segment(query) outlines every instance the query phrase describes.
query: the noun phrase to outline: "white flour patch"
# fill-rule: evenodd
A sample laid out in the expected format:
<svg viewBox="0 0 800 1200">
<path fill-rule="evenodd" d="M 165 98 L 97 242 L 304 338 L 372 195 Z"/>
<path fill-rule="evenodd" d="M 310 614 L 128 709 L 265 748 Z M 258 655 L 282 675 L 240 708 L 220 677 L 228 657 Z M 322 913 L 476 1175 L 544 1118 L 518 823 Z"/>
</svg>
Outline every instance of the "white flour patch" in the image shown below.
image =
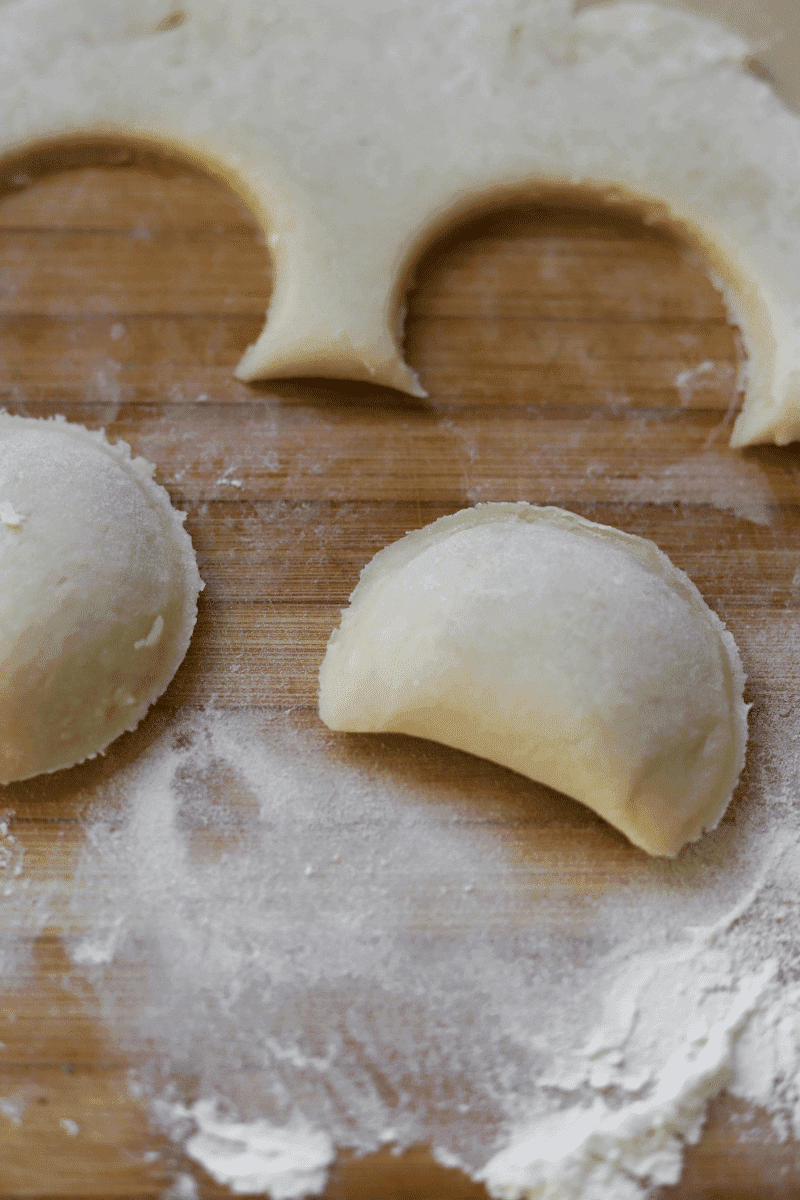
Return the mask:
<svg viewBox="0 0 800 1200">
<path fill-rule="evenodd" d="M 615 489 L 621 498 L 630 503 L 684 503 L 691 506 L 708 505 L 758 525 L 771 526 L 777 502 L 763 470 L 755 462 L 723 455 L 709 451 L 683 460 L 668 467 L 656 476 L 615 481 Z"/>
<path fill-rule="evenodd" d="M 338 738 L 284 715 L 270 721 L 210 713 L 179 724 L 99 797 L 71 902 L 75 924 L 84 931 L 71 952 L 100 996 L 111 1037 L 150 1048 L 151 1057 L 132 1082 L 169 1134 L 222 1184 L 284 1200 L 318 1192 L 337 1147 L 369 1154 L 383 1145 L 429 1144 L 440 1162 L 460 1166 L 498 1197 L 639 1200 L 680 1176 L 684 1146 L 699 1138 L 708 1101 L 724 1087 L 770 1109 L 790 1130 L 800 1114 L 800 917 L 795 891 L 800 852 L 795 799 L 800 718 L 756 718 L 749 767 L 749 805 L 674 861 L 649 860 L 582 906 L 573 889 L 540 891 L 535 866 L 497 836 L 498 821 L 524 820 L 537 801 L 521 778 L 516 790 L 489 765 L 472 794 L 443 782 L 437 752 L 419 741 L 414 761 L 395 764 L 392 738 Z M 584 868 L 579 839 L 548 867 L 553 878 Z M 139 1006 L 131 1013 L 128 979 L 137 970 Z"/>
<path fill-rule="evenodd" d="M 335 1157 L 335 1149 L 330 1137 L 313 1129 L 298 1115 L 286 1126 L 275 1126 L 264 1120 L 242 1123 L 221 1117 L 213 1100 L 200 1100 L 189 1108 L 179 1104 L 170 1105 L 164 1101 L 154 1103 L 154 1110 L 167 1126 L 182 1118 L 191 1120 L 195 1130 L 183 1143 L 187 1154 L 201 1164 L 206 1171 L 237 1194 L 269 1194 L 272 1200 L 290 1200 L 294 1197 L 317 1194 L 324 1189 L 328 1169 Z"/>
<path fill-rule="evenodd" d="M 180 1173 L 166 1192 L 162 1194 L 160 1200 L 198 1200 L 198 1189 L 197 1184 L 191 1175 Z"/>
<path fill-rule="evenodd" d="M 107 930 L 98 929 L 93 931 L 91 935 L 83 938 L 72 945 L 69 949 L 69 954 L 73 963 L 82 966 L 97 966 L 107 964 L 113 961 L 120 930 L 123 923 L 122 915 L 115 918 Z"/>
<path fill-rule="evenodd" d="M 730 363 L 717 363 L 707 359 L 696 366 L 679 372 L 674 381 L 679 393 L 681 405 L 685 407 L 691 404 L 696 394 L 708 390 L 714 392 L 724 389 L 731 389 L 738 403 L 741 399 L 741 381 L 738 377 L 736 369 Z"/>
<path fill-rule="evenodd" d="M 25 518 L 16 512 L 12 504 L 6 500 L 0 503 L 0 522 L 5 525 L 12 528 L 18 528 L 22 526 Z"/>
<path fill-rule="evenodd" d="M 24 1097 L 16 1095 L 8 1097 L 0 1097 L 0 1111 L 13 1125 L 17 1126 L 21 1125 L 24 1112 L 27 1107 L 29 1101 Z"/>
</svg>

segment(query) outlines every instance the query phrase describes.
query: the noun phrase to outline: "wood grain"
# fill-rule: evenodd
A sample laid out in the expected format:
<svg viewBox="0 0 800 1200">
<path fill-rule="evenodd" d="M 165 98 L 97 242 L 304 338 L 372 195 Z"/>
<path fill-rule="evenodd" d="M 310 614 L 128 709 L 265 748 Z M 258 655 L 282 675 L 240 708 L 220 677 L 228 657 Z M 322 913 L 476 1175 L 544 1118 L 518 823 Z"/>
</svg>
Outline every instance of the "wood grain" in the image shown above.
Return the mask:
<svg viewBox="0 0 800 1200">
<path fill-rule="evenodd" d="M 19 1122 L 0 1112 L 0 1200 L 156 1198 L 179 1170 L 195 1178 L 202 1198 L 229 1194 L 154 1132 L 127 1085 L 135 1048 L 104 1042 L 94 996 L 63 949 L 70 924 L 58 918 L 58 887 L 67 888 L 86 833 L 79 814 L 94 783 L 135 758 L 180 710 L 204 705 L 276 711 L 292 706 L 315 729 L 316 672 L 329 634 L 363 566 L 379 548 L 409 530 L 478 500 L 520 500 L 557 504 L 655 540 L 694 580 L 749 650 L 750 697 L 758 705 L 795 702 L 800 656 L 783 653 L 798 632 L 798 456 L 796 447 L 750 449 L 732 472 L 726 442 L 735 411 L 742 350 L 717 293 L 694 258 L 672 235 L 620 212 L 530 202 L 474 219 L 436 243 L 417 266 L 406 326 L 407 356 L 430 394 L 427 402 L 365 385 L 309 380 L 246 386 L 232 378 L 237 359 L 260 330 L 271 287 L 269 256 L 248 215 L 221 184 L 155 152 L 93 143 L 45 149 L 4 165 L 0 178 L 0 400 L 11 412 L 33 416 L 59 413 L 122 438 L 155 463 L 176 504 L 185 509 L 207 587 L 192 648 L 172 687 L 136 733 L 120 740 L 103 760 L 5 789 L 0 804 L 25 843 L 32 912 L 0 909 L 0 928 L 35 944 L 31 963 L 0 996 L 0 1095 L 24 1096 Z M 424 750 L 426 769 L 453 786 L 495 788 L 499 802 L 496 838 L 514 839 L 521 867 L 514 880 L 486 877 L 506 923 L 526 922 L 526 889 L 548 885 L 554 929 L 576 930 L 584 900 L 637 873 L 640 853 L 581 806 L 539 788 L 536 812 L 523 806 L 517 776 L 434 746 Z M 761 1118 L 724 1097 L 714 1104 L 703 1140 L 688 1152 L 685 1179 L 664 1200 L 787 1200 L 800 1194 L 800 1150 L 776 1141 Z M 328 1200 L 476 1200 L 484 1192 L 419 1149 L 399 1158 L 341 1159 L 327 1188 Z M 421 751 L 408 738 L 385 740 L 395 765 L 414 774 Z M 52 928 L 40 935 L 33 918 L 36 899 L 54 905 Z M 369 754 L 368 739 L 354 739 L 352 753 Z M 77 1121 L 82 1135 L 73 1137 L 61 1119 Z"/>
</svg>

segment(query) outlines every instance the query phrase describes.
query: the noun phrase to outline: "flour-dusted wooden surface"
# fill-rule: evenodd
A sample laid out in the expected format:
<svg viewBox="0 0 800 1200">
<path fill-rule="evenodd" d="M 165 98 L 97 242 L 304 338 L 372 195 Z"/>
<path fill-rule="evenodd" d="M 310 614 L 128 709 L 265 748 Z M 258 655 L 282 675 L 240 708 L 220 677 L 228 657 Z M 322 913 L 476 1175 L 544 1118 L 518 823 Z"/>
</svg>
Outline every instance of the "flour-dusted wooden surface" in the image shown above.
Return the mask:
<svg viewBox="0 0 800 1200">
<path fill-rule="evenodd" d="M 207 587 L 189 656 L 169 690 L 136 733 L 120 740 L 101 761 L 4 789 L 0 873 L 13 888 L 20 844 L 26 851 L 17 879 L 30 899 L 0 913 L 4 945 L 34 943 L 23 971 L 8 965 L 0 987 L 0 1198 L 143 1198 L 161 1196 L 179 1171 L 196 1179 L 201 1198 L 228 1195 L 152 1128 L 128 1084 L 138 1051 L 133 1042 L 108 1043 L 95 994 L 65 950 L 66 904 L 94 787 L 140 754 L 179 712 L 213 703 L 220 708 L 288 709 L 314 729 L 316 673 L 331 629 L 364 564 L 385 543 L 448 512 L 487 499 L 553 503 L 653 539 L 688 573 L 745 647 L 754 710 L 797 703 L 800 657 L 797 651 L 800 460 L 796 447 L 728 450 L 741 354 L 719 297 L 691 256 L 670 236 L 626 214 L 539 202 L 493 211 L 436 243 L 419 265 L 406 323 L 407 355 L 431 395 L 429 402 L 366 386 L 313 380 L 246 386 L 233 379 L 234 364 L 260 329 L 270 290 L 269 257 L 246 214 L 223 185 L 177 162 L 126 147 L 93 144 L 38 152 L 5 166 L 0 173 L 0 401 L 13 413 L 39 417 L 57 413 L 123 438 L 155 464 L 176 505 L 185 509 Z M 488 781 L 514 818 L 495 831 L 515 846 L 514 878 L 483 880 L 510 923 L 535 919 L 526 898 L 533 886 L 549 888 L 555 920 L 569 933 L 587 902 L 641 871 L 644 857 L 583 807 L 467 756 L 433 746 L 424 768 L 450 788 Z M 689 1150 L 683 1182 L 663 1194 L 678 1200 L 766 1200 L 800 1195 L 800 1147 L 777 1141 L 765 1120 L 725 1097 L 714 1104 L 702 1142 Z M 485 1194 L 460 1174 L 435 1165 L 423 1148 L 403 1156 L 341 1161 L 328 1186 L 330 1200 L 464 1199 Z M 413 742 L 389 738 L 394 767 L 421 770 Z M 746 778 L 734 805 L 749 803 Z M 349 752 L 334 738 L 331 754 Z"/>
</svg>

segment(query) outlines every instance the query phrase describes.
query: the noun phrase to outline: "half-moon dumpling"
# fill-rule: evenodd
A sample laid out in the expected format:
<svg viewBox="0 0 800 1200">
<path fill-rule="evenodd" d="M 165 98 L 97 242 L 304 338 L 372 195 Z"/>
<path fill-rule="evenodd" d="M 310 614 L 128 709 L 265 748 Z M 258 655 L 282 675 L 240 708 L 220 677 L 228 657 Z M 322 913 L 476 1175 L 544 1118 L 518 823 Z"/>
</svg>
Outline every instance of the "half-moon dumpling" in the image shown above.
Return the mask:
<svg viewBox="0 0 800 1200">
<path fill-rule="evenodd" d="M 747 730 L 743 669 L 733 638 L 688 578 L 651 542 L 552 507 L 495 502 L 447 516 L 380 551 L 365 568 L 338 629 L 332 634 L 320 674 L 320 716 L 332 730 L 397 732 L 429 738 L 500 763 L 584 802 L 650 854 L 671 856 L 720 821 L 743 767 Z"/>
<path fill-rule="evenodd" d="M 191 542 L 166 491 L 152 480 L 153 467 L 121 441 L 111 446 L 102 434 L 62 420 L 39 420 L 2 414 L 0 424 L 0 782 L 6 783 L 69 766 L 94 755 L 125 730 L 132 730 L 172 678 L 186 652 L 195 621 L 201 583 Z"/>
</svg>

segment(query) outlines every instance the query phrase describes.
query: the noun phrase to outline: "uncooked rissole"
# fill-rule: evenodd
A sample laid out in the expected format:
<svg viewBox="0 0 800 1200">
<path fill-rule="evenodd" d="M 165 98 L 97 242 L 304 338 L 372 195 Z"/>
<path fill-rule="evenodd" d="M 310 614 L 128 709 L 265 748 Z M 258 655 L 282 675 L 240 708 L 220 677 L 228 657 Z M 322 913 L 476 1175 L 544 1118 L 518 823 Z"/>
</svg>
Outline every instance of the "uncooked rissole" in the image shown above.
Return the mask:
<svg viewBox="0 0 800 1200">
<path fill-rule="evenodd" d="M 670 856 L 720 822 L 744 764 L 748 709 L 743 701 L 744 673 L 733 638 L 688 578 L 651 542 L 555 508 L 510 504 L 484 504 L 442 519 L 382 550 L 365 568 L 338 629 L 332 634 L 320 674 L 320 715 L 333 730 L 394 731 L 426 737 L 493 760 L 581 800 L 651 854 Z"/>
<path fill-rule="evenodd" d="M 165 490 L 153 481 L 153 467 L 121 441 L 112 446 L 102 434 L 62 420 L 38 420 L 1 414 L 0 419 L 0 725 L 0 784 L 73 765 L 98 753 L 123 731 L 133 729 L 170 681 L 186 652 L 196 617 L 198 592 L 202 587 L 191 542 Z"/>
</svg>

